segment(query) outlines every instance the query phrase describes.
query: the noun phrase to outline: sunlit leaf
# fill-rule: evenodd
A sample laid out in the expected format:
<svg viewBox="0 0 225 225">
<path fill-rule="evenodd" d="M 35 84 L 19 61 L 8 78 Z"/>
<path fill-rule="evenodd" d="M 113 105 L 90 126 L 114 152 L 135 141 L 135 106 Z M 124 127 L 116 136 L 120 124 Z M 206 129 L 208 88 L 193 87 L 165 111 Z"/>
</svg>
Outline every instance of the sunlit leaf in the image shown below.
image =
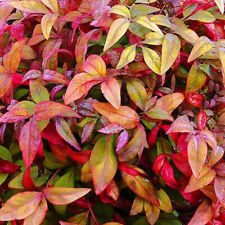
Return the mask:
<svg viewBox="0 0 225 225">
<path fill-rule="evenodd" d="M 45 217 L 48 207 L 47 202 L 45 198 L 42 198 L 39 204 L 35 210 L 30 216 L 26 217 L 24 221 L 24 225 L 37 225 L 41 224 Z"/>
<path fill-rule="evenodd" d="M 145 201 L 144 206 L 146 217 L 148 221 L 151 225 L 154 225 L 157 221 L 159 217 L 160 213 L 160 211 L 159 207 L 156 206 L 151 204 L 150 203 Z"/>
<path fill-rule="evenodd" d="M 50 34 L 50 33 L 57 17 L 55 14 L 47 14 L 43 16 L 41 22 L 42 31 L 44 36 L 48 41 Z"/>
<path fill-rule="evenodd" d="M 144 59 L 145 62 L 152 71 L 158 74 L 160 74 L 160 70 L 161 62 L 160 58 L 157 52 L 149 48 L 143 47 L 142 48 Z"/>
<path fill-rule="evenodd" d="M 223 206 L 224 208 L 225 206 L 225 179 L 224 177 L 216 176 L 214 182 L 214 187 L 216 195 L 218 199 Z"/>
<path fill-rule="evenodd" d="M 0 220 L 3 221 L 20 220 L 25 218 L 31 215 L 37 208 L 41 200 L 41 198 L 42 194 L 39 192 L 21 192 L 11 197 L 3 206 L 0 210 Z"/>
<path fill-rule="evenodd" d="M 155 13 L 153 12 L 157 12 L 161 9 L 152 6 L 141 4 L 133 4 L 130 9 L 131 16 L 134 17 L 140 16 L 144 16 L 148 14 Z"/>
<path fill-rule="evenodd" d="M 41 0 L 42 2 L 43 3 L 54 12 L 57 13 L 58 11 L 58 1 L 56 0 Z"/>
<path fill-rule="evenodd" d="M 115 20 L 111 26 L 108 34 L 107 37 L 104 48 L 103 50 L 105 51 L 107 50 L 115 44 L 126 32 L 129 26 L 130 22 L 126 19 L 124 19 L 120 18 L 120 19 Z"/>
<path fill-rule="evenodd" d="M 212 49 L 213 45 L 213 44 L 207 37 L 203 36 L 198 39 L 198 40 L 195 44 L 189 56 L 188 61 L 189 62 L 190 62 L 203 55 Z"/>
<path fill-rule="evenodd" d="M 126 6 L 122 5 L 115 5 L 110 9 L 110 13 L 112 13 L 123 16 L 126 18 L 130 18 L 131 17 L 130 12 Z"/>
<path fill-rule="evenodd" d="M 181 47 L 181 43 L 179 39 L 176 35 L 172 34 L 166 34 L 163 41 L 162 48 L 162 53 L 161 68 L 161 72 L 159 73 L 163 74 L 172 66 L 178 56 Z"/>
<path fill-rule="evenodd" d="M 197 137 L 193 135 L 189 141 L 188 144 L 188 160 L 192 170 L 194 176 L 197 178 L 201 171 L 206 159 L 207 155 L 207 147 L 206 143 L 203 138 L 197 136 Z"/>
<path fill-rule="evenodd" d="M 2 98 L 8 91 L 9 90 L 12 83 L 12 77 L 7 74 L 0 74 L 0 98 Z"/>
<path fill-rule="evenodd" d="M 186 93 L 187 94 L 191 92 L 195 92 L 202 88 L 205 82 L 207 77 L 206 76 L 198 67 L 196 63 L 195 62 L 192 66 L 190 71 L 189 72 L 187 80 L 186 89 L 185 91 Z"/>
<path fill-rule="evenodd" d="M 214 0 L 218 7 L 221 13 L 224 14 L 224 2 L 225 4 L 224 0 Z"/>
<path fill-rule="evenodd" d="M 95 189 L 95 193 L 98 195 L 107 187 L 114 177 L 117 170 L 117 166 L 118 166 L 116 155 L 114 151 L 115 147 L 115 137 L 112 135 L 105 137 L 98 140 L 93 149 L 91 155 L 90 159 L 90 163 L 93 179 Z"/>
<path fill-rule="evenodd" d="M 124 49 L 122 53 L 120 58 L 119 63 L 118 63 L 116 68 L 119 69 L 120 69 L 128 64 L 134 60 L 136 55 L 136 44 L 132 45 Z"/>
<path fill-rule="evenodd" d="M 187 192 L 192 192 L 196 190 L 200 189 L 209 184 L 214 178 L 216 174 L 216 172 L 208 166 L 204 165 L 197 179 L 195 179 L 194 175 L 192 175 L 187 186 L 186 187 L 184 191 Z"/>
<path fill-rule="evenodd" d="M 132 207 L 130 213 L 130 215 L 134 216 L 142 212 L 144 208 L 144 200 L 141 198 L 137 196 L 136 196 L 133 202 Z"/>
<path fill-rule="evenodd" d="M 168 213 L 171 213 L 173 209 L 172 206 L 170 199 L 166 192 L 162 189 L 161 188 L 158 192 L 157 190 L 157 194 L 159 199 L 160 206 L 159 204 L 159 209 L 160 209 Z"/>
<path fill-rule="evenodd" d="M 205 10 L 199 10 L 191 16 L 186 19 L 191 20 L 196 20 L 201 22 L 210 23 L 215 21 L 215 17 L 209 12 Z"/>
<path fill-rule="evenodd" d="M 44 190 L 45 197 L 46 195 L 47 200 L 53 204 L 57 205 L 61 205 L 68 204 L 82 197 L 91 191 L 91 189 L 87 188 L 74 188 L 56 187 L 49 187 Z"/>
<path fill-rule="evenodd" d="M 140 109 L 144 110 L 147 102 L 148 97 L 147 92 L 145 88 L 145 86 L 143 82 L 139 79 L 135 78 L 131 79 L 130 78 L 127 82 L 127 91 L 131 99 Z"/>
<path fill-rule="evenodd" d="M 50 12 L 49 11 L 44 5 L 39 2 L 35 1 L 29 1 L 23 0 L 25 1 L 15 1 L 15 2 L 13 1 L 9 2 L 10 5 L 22 11 L 30 13 L 41 13 L 45 14 Z"/>
<path fill-rule="evenodd" d="M 4 67 L 6 68 L 8 72 L 12 74 L 16 73 L 18 67 L 20 62 L 23 48 L 27 40 L 26 38 L 24 39 L 22 39 L 13 44 L 11 49 L 5 56 L 4 54 L 3 61 Z M 10 3 L 12 3 L 11 1 Z M 18 3 L 20 3 L 19 1 Z"/>
</svg>

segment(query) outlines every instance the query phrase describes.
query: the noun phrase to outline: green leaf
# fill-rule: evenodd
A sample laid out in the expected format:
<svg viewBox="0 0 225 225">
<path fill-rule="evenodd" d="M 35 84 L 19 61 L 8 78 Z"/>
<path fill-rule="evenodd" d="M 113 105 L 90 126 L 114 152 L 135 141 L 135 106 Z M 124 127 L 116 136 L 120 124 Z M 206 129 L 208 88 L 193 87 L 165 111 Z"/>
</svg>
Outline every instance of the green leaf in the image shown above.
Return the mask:
<svg viewBox="0 0 225 225">
<path fill-rule="evenodd" d="M 116 155 L 114 151 L 115 145 L 115 137 L 114 135 L 110 135 L 99 139 L 95 145 L 92 151 L 90 159 L 90 163 L 93 179 L 95 189 L 95 193 L 98 195 L 105 190 L 105 189 L 110 183 L 114 177 L 116 173 L 118 165 L 117 159 Z"/>
</svg>

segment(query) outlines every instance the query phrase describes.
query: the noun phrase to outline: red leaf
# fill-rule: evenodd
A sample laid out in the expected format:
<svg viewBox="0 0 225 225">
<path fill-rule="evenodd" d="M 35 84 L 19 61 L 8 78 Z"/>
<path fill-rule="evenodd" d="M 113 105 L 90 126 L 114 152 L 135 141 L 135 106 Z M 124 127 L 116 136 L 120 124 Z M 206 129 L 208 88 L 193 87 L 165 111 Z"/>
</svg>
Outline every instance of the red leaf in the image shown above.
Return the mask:
<svg viewBox="0 0 225 225">
<path fill-rule="evenodd" d="M 31 168 L 26 168 L 24 172 L 23 179 L 22 178 L 22 183 L 24 187 L 25 188 L 30 191 L 36 190 L 34 189 L 36 188 L 31 176 L 30 169 Z"/>
<path fill-rule="evenodd" d="M 165 162 L 166 158 L 166 154 L 160 154 L 162 155 L 158 155 L 155 160 L 153 166 L 153 170 L 157 176 L 159 174 Z"/>
<path fill-rule="evenodd" d="M 159 123 L 156 127 L 154 127 L 148 135 L 147 138 L 149 146 L 150 147 L 154 146 L 156 142 L 158 133 L 160 128 L 161 123 L 160 125 Z"/>
<path fill-rule="evenodd" d="M 30 167 L 39 149 L 42 144 L 41 135 L 38 127 L 35 121 L 33 120 L 31 120 L 25 124 L 22 129 L 21 132 L 19 139 L 19 142 L 20 148 L 22 152 L 23 158 L 25 165 L 27 168 Z"/>
<path fill-rule="evenodd" d="M 116 151 L 116 152 L 120 152 L 120 150 L 121 150 L 125 147 L 129 140 L 129 135 L 127 131 L 125 129 L 119 136 L 117 140 Z"/>
<path fill-rule="evenodd" d="M 130 175 L 132 176 L 136 176 L 140 174 L 140 172 L 134 168 L 130 166 L 129 165 L 129 164 L 123 162 L 119 162 L 118 167 L 121 171 L 125 172 Z"/>
<path fill-rule="evenodd" d="M 18 170 L 19 168 L 19 166 L 14 164 L 15 163 L 9 162 L 11 161 L 4 160 L 0 158 L 0 174 L 5 173 L 12 173 Z"/>
</svg>

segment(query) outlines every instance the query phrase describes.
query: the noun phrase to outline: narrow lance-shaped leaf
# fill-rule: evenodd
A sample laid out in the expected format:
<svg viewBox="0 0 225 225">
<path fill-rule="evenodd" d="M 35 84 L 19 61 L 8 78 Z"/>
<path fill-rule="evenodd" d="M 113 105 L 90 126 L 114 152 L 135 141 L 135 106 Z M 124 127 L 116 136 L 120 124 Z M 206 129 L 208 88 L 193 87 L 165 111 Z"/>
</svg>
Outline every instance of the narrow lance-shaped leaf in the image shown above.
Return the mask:
<svg viewBox="0 0 225 225">
<path fill-rule="evenodd" d="M 15 8 L 16 8 L 22 11 L 30 13 L 41 13 L 45 14 L 50 12 L 49 11 L 44 5 L 39 2 L 35 1 L 29 1 L 23 0 L 25 1 L 12 1 L 8 3 Z"/>
<path fill-rule="evenodd" d="M 68 143 L 76 149 L 79 150 L 81 150 L 81 148 L 79 144 L 76 139 L 72 133 L 72 132 L 67 122 L 66 121 L 66 120 L 59 118 L 61 119 L 57 118 L 59 119 L 56 119 L 56 129 L 59 135 Z"/>
<path fill-rule="evenodd" d="M 134 78 L 133 79 L 129 79 L 127 82 L 127 89 L 129 96 L 134 103 L 141 109 L 144 110 L 147 102 L 148 97 L 147 92 L 145 88 L 145 86 L 143 82 L 140 79 Z"/>
<path fill-rule="evenodd" d="M 188 160 L 192 170 L 193 174 L 196 177 L 194 178 L 198 178 L 199 175 L 205 162 L 207 155 L 207 147 L 206 143 L 203 138 L 197 136 L 197 137 L 193 135 L 189 141 L 188 144 Z"/>
<path fill-rule="evenodd" d="M 159 199 L 159 204 L 160 202 L 159 208 L 164 211 L 168 213 L 171 213 L 173 210 L 171 202 L 169 197 L 166 192 L 162 189 L 161 189 L 158 191 L 157 192 Z"/>
<path fill-rule="evenodd" d="M 132 207 L 130 213 L 131 216 L 134 216 L 142 212 L 144 208 L 144 200 L 141 198 L 137 196 L 136 196 L 133 202 Z"/>
<path fill-rule="evenodd" d="M 120 58 L 119 63 L 118 63 L 116 68 L 119 69 L 123 68 L 125 66 L 134 60 L 136 55 L 136 44 L 132 45 L 124 49 L 122 53 Z"/>
<path fill-rule="evenodd" d="M 43 3 L 54 12 L 57 13 L 58 13 L 58 1 L 56 0 L 41 0 L 42 2 Z"/>
<path fill-rule="evenodd" d="M 181 47 L 181 43 L 179 39 L 176 35 L 172 34 L 166 34 L 163 41 L 162 48 L 162 52 L 161 69 L 161 74 L 164 74 L 173 64 L 178 56 Z"/>
<path fill-rule="evenodd" d="M 12 74 L 16 73 L 16 71 L 19 65 L 21 58 L 22 51 L 25 44 L 27 40 L 26 38 L 24 39 L 22 39 L 13 44 L 11 49 L 5 56 L 4 54 L 3 60 L 3 64 L 5 68 L 6 68 L 8 72 Z"/>
<path fill-rule="evenodd" d="M 158 53 L 151 49 L 150 48 L 142 47 L 142 48 L 144 59 L 145 62 L 152 71 L 158 74 L 160 74 L 160 71 L 161 61 L 159 56 Z"/>
<path fill-rule="evenodd" d="M 46 199 L 43 196 L 38 206 L 35 210 L 30 216 L 26 217 L 24 221 L 24 225 L 37 225 L 41 224 L 45 217 L 46 213 L 48 209 L 48 207 Z"/>
<path fill-rule="evenodd" d="M 90 159 L 90 163 L 93 179 L 96 194 L 98 195 L 105 190 L 105 189 L 110 183 L 114 177 L 117 170 L 118 164 L 115 152 L 114 153 L 115 143 L 115 137 L 114 135 L 110 135 L 99 139 L 95 145 L 92 151 Z"/>
<path fill-rule="evenodd" d="M 215 21 L 215 17 L 209 12 L 205 10 L 198 10 L 198 11 L 186 19 L 189 20 L 195 20 L 206 23 L 211 23 Z"/>
<path fill-rule="evenodd" d="M 115 44 L 126 32 L 128 28 L 130 23 L 127 19 L 120 18 L 116 20 L 115 20 L 111 26 L 110 27 L 109 33 L 108 33 L 107 37 L 103 51 L 105 51 L 107 50 Z"/>
<path fill-rule="evenodd" d="M 6 74 L 0 74 L 0 98 L 2 98 L 9 90 L 11 86 L 12 82 L 12 77 L 10 75 Z"/>
<path fill-rule="evenodd" d="M 44 36 L 47 40 L 49 39 L 50 33 L 54 24 L 56 19 L 57 19 L 57 15 L 49 13 L 49 14 L 44 15 L 42 18 L 41 23 L 42 31 Z"/>
<path fill-rule="evenodd" d="M 224 2 L 225 4 L 224 0 L 214 0 L 218 7 L 221 13 L 224 14 Z"/>
<path fill-rule="evenodd" d="M 41 195 L 43 195 L 39 192 L 21 192 L 11 197 L 3 206 L 0 210 L 0 220 L 3 221 L 20 220 L 25 218 L 32 214 L 35 211 L 39 204 L 41 200 Z"/>
<path fill-rule="evenodd" d="M 70 82 L 65 95 L 64 100 L 65 104 L 67 105 L 76 100 L 80 98 L 86 94 L 93 86 L 101 82 L 100 78 L 96 78 L 86 73 L 82 73 L 75 75 L 71 81 Z"/>
<path fill-rule="evenodd" d="M 196 63 L 195 62 L 192 66 L 190 71 L 189 72 L 187 80 L 186 89 L 185 91 L 186 93 L 187 94 L 191 92 L 195 92 L 202 88 L 206 80 L 206 76 L 198 67 Z"/>
<path fill-rule="evenodd" d="M 192 175 L 187 186 L 186 187 L 184 191 L 187 192 L 191 192 L 195 191 L 204 187 L 210 183 L 211 183 L 214 178 L 216 174 L 215 170 L 214 170 L 209 167 L 205 165 L 204 165 L 197 179 L 195 179 L 194 175 Z"/>
<path fill-rule="evenodd" d="M 91 191 L 91 189 L 87 188 L 73 188 L 55 187 L 49 187 L 44 190 L 45 197 L 46 195 L 47 200 L 53 204 L 57 205 L 61 205 L 68 204 L 82 197 Z"/>
<path fill-rule="evenodd" d="M 204 225 L 208 223 L 213 217 L 213 210 L 211 205 L 208 200 L 204 200 L 199 206 L 196 211 L 194 215 L 188 224 L 189 225 Z"/>
<path fill-rule="evenodd" d="M 224 208 L 225 206 L 225 179 L 224 177 L 216 176 L 215 180 L 214 181 L 214 187 L 216 195 L 218 199 L 223 206 Z"/>
<path fill-rule="evenodd" d="M 110 13 L 112 13 L 123 16 L 126 18 L 130 18 L 131 17 L 130 12 L 126 6 L 122 5 L 115 5 L 110 9 Z"/>
<path fill-rule="evenodd" d="M 101 83 L 101 90 L 103 94 L 110 104 L 116 108 L 117 109 L 119 109 L 121 102 L 120 85 L 118 81 L 115 78 L 111 77 L 112 78 L 105 79 L 105 81 Z"/>
<path fill-rule="evenodd" d="M 151 182 L 148 178 L 144 178 L 144 177 L 139 175 L 135 176 L 129 175 L 128 173 L 121 171 L 122 176 L 123 180 L 128 187 L 136 194 L 140 197 L 151 203 L 156 204 L 154 205 L 159 205 L 158 197 L 153 186 Z M 142 170 L 136 167 L 130 165 L 130 167 L 132 167 L 139 171 L 141 174 L 145 174 L 146 173 Z"/>
<path fill-rule="evenodd" d="M 145 201 L 144 205 L 145 213 L 147 219 L 150 224 L 153 225 L 156 223 L 158 219 L 160 214 L 160 210 L 159 207 L 149 203 L 150 202 Z"/>
<path fill-rule="evenodd" d="M 48 90 L 38 81 L 36 80 L 30 80 L 29 84 L 31 97 L 32 97 L 35 102 L 38 103 L 44 101 L 48 101 L 50 99 Z"/>
<path fill-rule="evenodd" d="M 131 129 L 135 127 L 136 127 L 139 122 L 139 118 L 137 113 L 131 108 L 127 106 L 120 106 L 119 109 L 114 108 L 111 104 L 107 103 L 102 103 L 98 102 L 92 104 L 93 108 L 99 113 L 103 115 L 105 118 L 109 120 L 109 122 L 118 124 L 127 129 Z"/>
<path fill-rule="evenodd" d="M 30 167 L 38 151 L 42 144 L 42 141 L 40 132 L 38 127 L 35 121 L 33 120 L 31 120 L 25 124 L 22 129 L 20 134 L 19 141 L 20 148 L 22 152 L 24 162 L 26 167 Z"/>
<path fill-rule="evenodd" d="M 188 61 L 189 62 L 190 62 L 203 55 L 208 52 L 208 51 L 212 49 L 213 45 L 213 44 L 207 37 L 203 36 L 198 39 L 198 40 L 195 44 L 189 56 Z"/>
</svg>

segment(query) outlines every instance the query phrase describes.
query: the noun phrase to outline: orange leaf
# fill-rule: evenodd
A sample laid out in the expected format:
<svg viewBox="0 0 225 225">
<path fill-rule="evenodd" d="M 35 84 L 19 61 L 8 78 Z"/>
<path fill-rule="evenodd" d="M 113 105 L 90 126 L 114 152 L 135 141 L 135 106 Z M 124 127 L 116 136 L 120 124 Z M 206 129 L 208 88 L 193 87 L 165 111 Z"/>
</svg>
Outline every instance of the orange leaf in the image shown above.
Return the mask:
<svg viewBox="0 0 225 225">
<path fill-rule="evenodd" d="M 105 97 L 111 104 L 113 106 L 117 109 L 120 107 L 121 100 L 120 91 L 120 85 L 118 81 L 114 78 L 112 77 L 110 78 L 105 80 L 101 85 L 101 90 Z"/>
<path fill-rule="evenodd" d="M 31 120 L 28 122 L 22 127 L 19 139 L 20 150 L 21 149 L 24 162 L 24 163 L 27 168 L 30 167 L 40 147 L 42 147 L 42 141 L 40 132 L 38 127 L 35 121 L 33 120 Z"/>
<path fill-rule="evenodd" d="M 204 200 L 200 205 L 196 211 L 190 222 L 189 221 L 188 225 L 204 225 L 208 223 L 213 217 L 213 210 L 211 204 L 206 200 Z"/>
<path fill-rule="evenodd" d="M 103 115 L 106 119 L 108 119 L 110 123 L 113 123 L 118 124 L 125 128 L 126 129 L 132 129 L 137 126 L 137 125 L 139 122 L 139 118 L 137 113 L 131 108 L 127 106 L 120 106 L 119 109 L 114 108 L 111 104 L 107 103 L 102 103 L 98 102 L 92 104 L 93 108 L 99 113 Z"/>
<path fill-rule="evenodd" d="M 0 98 L 1 98 L 7 93 L 11 86 L 12 82 L 12 77 L 7 74 L 0 74 Z"/>
<path fill-rule="evenodd" d="M 201 171 L 206 159 L 207 155 L 207 147 L 206 143 L 203 138 L 202 138 L 198 136 L 197 137 L 193 135 L 189 141 L 188 144 L 188 160 L 192 170 L 194 176 L 197 178 Z"/>
<path fill-rule="evenodd" d="M 216 174 L 216 172 L 208 166 L 204 165 L 197 179 L 192 175 L 187 186 L 186 187 L 184 191 L 187 192 L 192 192 L 196 190 L 200 189 L 212 182 Z"/>
<path fill-rule="evenodd" d="M 21 192 L 11 197 L 3 206 L 0 210 L 0 221 L 20 220 L 25 218 L 32 214 L 35 211 L 39 204 L 41 200 L 42 193 L 38 192 Z"/>
<path fill-rule="evenodd" d="M 57 13 L 58 11 L 58 1 L 56 0 L 41 0 L 42 2 L 43 3 L 54 12 Z"/>
<path fill-rule="evenodd" d="M 23 48 L 27 40 L 27 38 L 23 39 L 22 39 L 13 44 L 11 49 L 5 56 L 4 54 L 3 60 L 3 64 L 5 68 L 6 68 L 8 72 L 12 74 L 16 73 L 16 71 L 19 65 L 21 58 Z"/>
<path fill-rule="evenodd" d="M 85 72 L 93 76 L 101 77 L 105 77 L 106 73 L 106 67 L 105 63 L 101 57 L 97 55 L 90 55 L 86 60 L 83 65 L 82 67 Z"/>
<path fill-rule="evenodd" d="M 184 95 L 181 93 L 172 93 L 174 94 L 169 94 L 162 97 L 158 100 L 156 102 L 155 106 L 152 108 L 157 109 L 155 108 L 160 109 L 166 111 L 170 113 L 174 110 L 182 103 L 184 99 Z"/>
<path fill-rule="evenodd" d="M 43 120 L 50 119 L 54 117 L 59 116 L 72 111 L 73 110 L 69 107 L 57 102 L 51 101 L 44 101 L 39 103 L 35 106 L 34 113 L 34 119 L 37 120 Z"/>
<path fill-rule="evenodd" d="M 69 85 L 65 94 L 64 101 L 66 105 L 67 105 L 76 100 L 80 98 L 86 94 L 92 87 L 102 81 L 100 79 L 86 73 L 81 73 L 76 75 L 75 75 L 71 81 L 70 81 Z"/>
<path fill-rule="evenodd" d="M 91 189 L 87 188 L 73 188 L 55 187 L 49 187 L 44 190 L 45 195 L 49 202 L 56 205 L 61 205 L 68 204 L 82 197 L 91 191 Z"/>
<path fill-rule="evenodd" d="M 216 176 L 215 180 L 214 181 L 214 187 L 216 195 L 220 202 L 223 206 L 224 208 L 225 206 L 225 179 L 224 177 Z"/>
<path fill-rule="evenodd" d="M 47 202 L 45 198 L 42 198 L 41 202 L 40 203 L 34 212 L 24 220 L 24 224 L 22 225 L 37 225 L 41 224 L 45 217 L 48 207 Z"/>
<path fill-rule="evenodd" d="M 154 225 L 157 221 L 159 217 L 160 213 L 160 211 L 159 207 L 156 206 L 151 204 L 150 203 L 145 201 L 144 206 L 146 217 L 148 221 L 151 225 Z"/>
</svg>

